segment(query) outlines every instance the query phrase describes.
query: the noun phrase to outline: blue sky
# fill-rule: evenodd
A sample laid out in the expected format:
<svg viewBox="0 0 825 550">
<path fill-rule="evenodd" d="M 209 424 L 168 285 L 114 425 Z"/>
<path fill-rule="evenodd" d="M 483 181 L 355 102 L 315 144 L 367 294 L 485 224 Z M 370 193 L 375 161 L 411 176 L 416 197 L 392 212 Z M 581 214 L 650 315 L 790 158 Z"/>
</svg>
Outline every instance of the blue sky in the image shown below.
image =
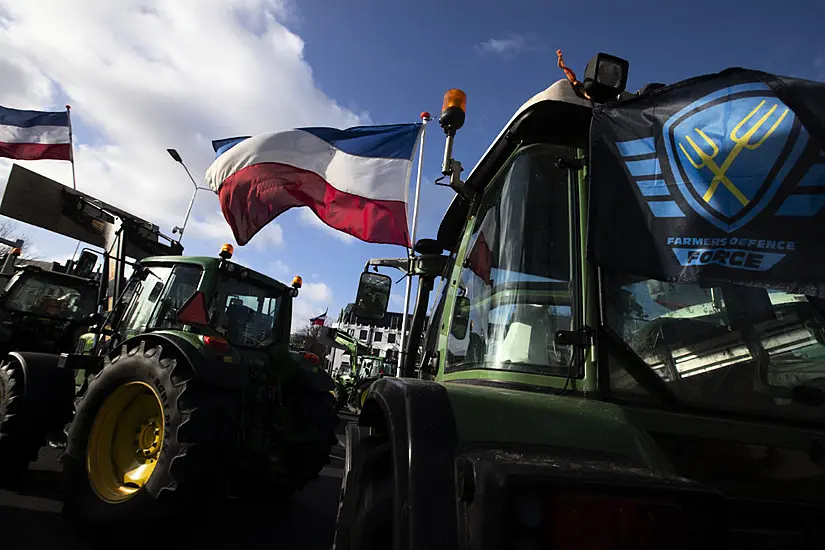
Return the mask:
<svg viewBox="0 0 825 550">
<path fill-rule="evenodd" d="M 84 9 L 69 9 L 57 1 L 0 0 L 0 50 L 10 53 L 0 63 L 0 105 L 23 108 L 57 108 L 72 102 L 76 137 L 79 188 L 157 222 L 167 232 L 182 220 L 190 188 L 183 171 L 165 156 L 164 148 L 177 146 L 195 174 L 202 176 L 211 160 L 210 139 L 311 125 L 344 126 L 360 123 L 382 124 L 415 121 L 423 109 L 437 116 L 444 90 L 457 86 L 468 92 L 468 122 L 457 138 L 455 153 L 469 171 L 520 104 L 564 75 L 555 67 L 555 48 L 563 48 L 567 64 L 581 75 L 588 59 L 600 50 L 631 60 L 629 89 L 634 91 L 651 80 L 667 83 L 737 65 L 786 75 L 825 80 L 825 4 L 813 1 L 652 3 L 514 1 L 510 2 L 408 2 L 301 0 L 257 0 L 177 2 L 127 0 L 115 10 L 104 2 L 89 2 Z M 308 284 L 296 310 L 296 323 L 329 307 L 331 316 L 354 297 L 358 276 L 368 258 L 403 255 L 403 248 L 365 244 L 323 227 L 304 209 L 287 213 L 235 254 L 239 260 L 283 280 L 300 273 Z M 431 185 L 439 173 L 444 137 L 435 121 L 428 130 L 418 236 L 433 237 L 453 192 Z M 201 192 L 184 242 L 186 253 L 213 254 L 231 235 L 217 212 L 217 197 Z M 23 226 L 41 256 L 56 260 L 72 253 L 75 243 Z M 25 165 L 68 184 L 71 170 L 63 163 L 42 162 Z M 396 284 L 393 308 L 397 310 L 404 286 Z M 1 184 L 10 164 L 0 164 Z M 29 4 L 52 4 L 47 10 Z"/>
</svg>

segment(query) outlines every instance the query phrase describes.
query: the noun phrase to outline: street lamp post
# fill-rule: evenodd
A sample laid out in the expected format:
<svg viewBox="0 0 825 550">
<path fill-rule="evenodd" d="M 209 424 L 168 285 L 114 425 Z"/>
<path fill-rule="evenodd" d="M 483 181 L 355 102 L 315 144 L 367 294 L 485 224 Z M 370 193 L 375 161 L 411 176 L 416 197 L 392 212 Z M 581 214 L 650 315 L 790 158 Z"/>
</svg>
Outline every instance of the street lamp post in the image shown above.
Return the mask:
<svg viewBox="0 0 825 550">
<path fill-rule="evenodd" d="M 183 161 L 179 153 L 174 149 L 167 149 L 167 151 L 171 157 L 183 167 L 194 187 L 194 190 L 189 202 L 183 225 L 174 227 L 172 231 L 173 234 L 178 233 L 179 235 L 178 242 L 181 241 L 198 191 L 201 190 L 208 190 L 208 187 L 202 187 L 198 185 L 188 168 Z"/>
</svg>

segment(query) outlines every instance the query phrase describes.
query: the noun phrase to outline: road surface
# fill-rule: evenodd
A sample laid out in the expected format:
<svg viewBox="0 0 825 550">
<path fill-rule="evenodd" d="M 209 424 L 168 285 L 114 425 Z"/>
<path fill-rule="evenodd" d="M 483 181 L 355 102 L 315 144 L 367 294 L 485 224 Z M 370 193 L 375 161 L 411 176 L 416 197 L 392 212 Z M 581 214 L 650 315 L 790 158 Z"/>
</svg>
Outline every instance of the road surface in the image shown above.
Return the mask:
<svg viewBox="0 0 825 550">
<path fill-rule="evenodd" d="M 124 533 L 124 539 L 146 538 L 142 548 L 209 549 L 273 549 L 327 550 L 331 547 L 343 466 L 343 432 L 347 422 L 354 421 L 354 417 L 343 415 L 338 430 L 339 445 L 333 449 L 330 464 L 324 468 L 317 479 L 312 482 L 287 505 L 280 508 L 252 508 L 231 502 L 219 504 L 207 517 L 187 518 L 173 525 L 189 531 L 173 538 L 168 530 L 136 525 L 133 533 Z M 4 550 L 51 548 L 55 550 L 83 550 L 95 548 L 75 541 L 60 514 L 60 476 L 59 451 L 44 447 L 39 459 L 13 488 L 0 489 L 0 547 Z M 124 548 L 123 541 L 112 541 L 108 548 Z"/>
</svg>

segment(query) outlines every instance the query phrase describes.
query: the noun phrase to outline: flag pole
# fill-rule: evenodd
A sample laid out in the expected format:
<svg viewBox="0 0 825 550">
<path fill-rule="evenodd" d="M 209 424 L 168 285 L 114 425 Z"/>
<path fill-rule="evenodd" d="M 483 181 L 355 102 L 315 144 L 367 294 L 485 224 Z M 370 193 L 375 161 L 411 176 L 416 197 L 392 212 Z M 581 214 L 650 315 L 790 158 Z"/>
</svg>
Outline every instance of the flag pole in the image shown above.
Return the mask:
<svg viewBox="0 0 825 550">
<path fill-rule="evenodd" d="M 416 184 L 411 231 L 411 245 L 414 247 L 416 236 L 418 211 L 423 169 L 423 165 L 424 147 L 427 124 L 431 119 L 430 112 L 422 112 L 420 116 L 422 123 L 418 160 Z M 402 367 L 404 362 L 409 305 L 411 295 L 412 279 L 412 275 L 408 273 L 406 280 L 406 284 L 400 343 L 400 352 L 398 356 L 397 378 L 402 376 Z M 408 248 L 408 255 L 409 262 L 408 272 L 412 267 L 412 259 L 414 252 L 413 248 Z"/>
<path fill-rule="evenodd" d="M 73 188 L 76 192 L 77 189 L 76 184 L 76 177 L 74 160 L 73 145 L 73 137 L 71 119 L 71 115 L 70 111 L 71 107 L 68 103 L 65 106 L 67 113 L 68 124 L 70 144 L 70 160 L 72 171 L 72 178 Z M 78 240 L 77 244 L 72 257 L 72 262 L 74 262 L 76 256 L 82 241 Z"/>
<path fill-rule="evenodd" d="M 70 159 L 72 170 L 72 177 L 73 189 L 77 191 L 76 182 L 76 178 L 74 158 L 73 147 L 73 139 L 71 119 L 71 114 L 70 112 L 71 106 L 67 104 L 65 106 L 67 113 L 69 134 L 70 144 Z"/>
</svg>

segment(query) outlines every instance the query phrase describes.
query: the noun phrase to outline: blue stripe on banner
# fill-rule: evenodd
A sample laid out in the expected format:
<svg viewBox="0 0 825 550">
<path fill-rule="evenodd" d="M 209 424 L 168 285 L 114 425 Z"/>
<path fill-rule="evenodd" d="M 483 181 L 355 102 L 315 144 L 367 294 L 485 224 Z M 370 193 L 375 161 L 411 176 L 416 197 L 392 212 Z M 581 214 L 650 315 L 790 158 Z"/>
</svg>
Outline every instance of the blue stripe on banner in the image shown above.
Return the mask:
<svg viewBox="0 0 825 550">
<path fill-rule="evenodd" d="M 660 218 L 676 218 L 685 216 L 675 201 L 650 201 L 648 204 L 654 216 Z"/>
<path fill-rule="evenodd" d="M 624 157 L 636 156 L 654 153 L 655 151 L 655 139 L 652 137 L 622 142 L 617 142 L 616 145 L 619 150 L 620 154 Z"/>
<path fill-rule="evenodd" d="M 392 125 L 352 127 L 344 130 L 322 127 L 297 128 L 312 134 L 328 143 L 343 152 L 356 156 L 376 158 L 403 159 L 411 159 L 421 125 L 421 123 Z"/>
<path fill-rule="evenodd" d="M 670 193 L 664 180 L 660 179 L 656 179 L 654 180 L 642 180 L 636 182 L 641 194 L 646 197 L 669 196 Z"/>
<path fill-rule="evenodd" d="M 0 106 L 0 125 L 5 125 L 26 128 L 41 126 L 69 126 L 69 117 L 67 112 L 49 112 L 13 109 Z"/>
<path fill-rule="evenodd" d="M 816 195 L 791 195 L 784 201 L 775 214 L 777 216 L 802 216 L 800 217 L 812 216 L 818 213 L 821 208 L 825 205 L 825 195 L 818 194 Z"/>
<path fill-rule="evenodd" d="M 634 161 L 627 161 L 626 165 L 632 176 L 636 177 L 645 176 L 660 175 L 661 171 L 658 157 L 649 159 Z"/>
<path fill-rule="evenodd" d="M 213 149 L 216 153 L 216 158 L 239 143 L 245 140 L 250 138 L 252 136 L 242 136 L 238 137 L 228 138 L 217 140 L 213 140 L 212 143 Z"/>
</svg>

